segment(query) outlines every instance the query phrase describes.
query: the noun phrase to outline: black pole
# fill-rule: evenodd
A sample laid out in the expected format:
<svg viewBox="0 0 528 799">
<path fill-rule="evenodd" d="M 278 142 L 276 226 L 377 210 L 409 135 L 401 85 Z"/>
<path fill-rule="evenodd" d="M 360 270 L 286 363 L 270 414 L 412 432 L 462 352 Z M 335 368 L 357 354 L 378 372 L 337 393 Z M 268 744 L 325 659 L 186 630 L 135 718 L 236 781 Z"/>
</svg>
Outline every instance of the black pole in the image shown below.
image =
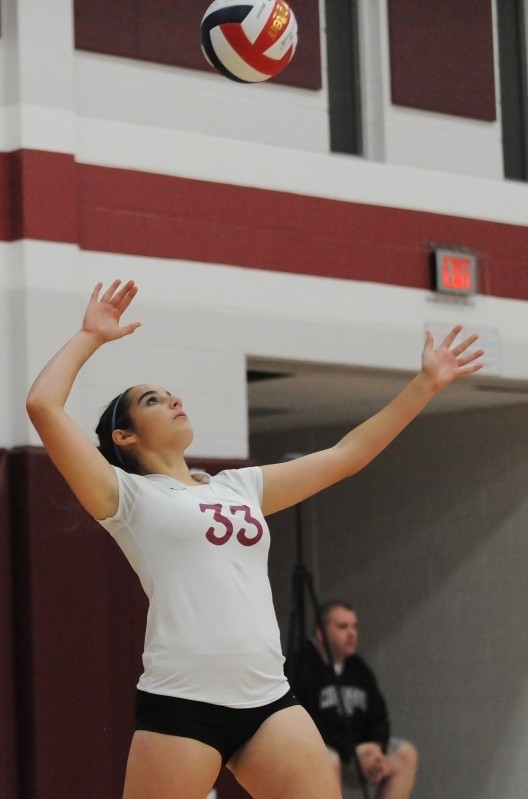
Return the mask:
<svg viewBox="0 0 528 799">
<path fill-rule="evenodd" d="M 296 671 L 299 667 L 303 649 L 307 639 L 306 626 L 306 615 L 305 590 L 307 590 L 314 615 L 316 627 L 321 630 L 324 652 L 329 664 L 333 665 L 333 659 L 325 625 L 321 616 L 319 603 L 315 592 L 313 576 L 306 566 L 304 560 L 304 552 L 302 504 L 298 503 L 295 508 L 296 561 L 292 575 L 292 587 L 288 634 L 287 657 L 289 664 L 289 679 L 294 681 Z M 338 711 L 342 716 L 349 729 L 350 723 L 347 715 L 343 697 L 341 675 L 334 672 Z M 352 756 L 356 770 L 358 782 L 364 799 L 370 799 L 368 784 L 360 764 L 358 756 L 354 748 Z"/>
<path fill-rule="evenodd" d="M 304 595 L 304 586 L 308 576 L 307 570 L 304 564 L 304 549 L 302 523 L 302 507 L 300 503 L 295 506 L 296 561 L 293 569 L 290 611 L 288 634 L 287 656 L 290 662 L 294 664 L 295 654 L 301 651 L 307 636 L 306 629 L 306 609 Z"/>
</svg>

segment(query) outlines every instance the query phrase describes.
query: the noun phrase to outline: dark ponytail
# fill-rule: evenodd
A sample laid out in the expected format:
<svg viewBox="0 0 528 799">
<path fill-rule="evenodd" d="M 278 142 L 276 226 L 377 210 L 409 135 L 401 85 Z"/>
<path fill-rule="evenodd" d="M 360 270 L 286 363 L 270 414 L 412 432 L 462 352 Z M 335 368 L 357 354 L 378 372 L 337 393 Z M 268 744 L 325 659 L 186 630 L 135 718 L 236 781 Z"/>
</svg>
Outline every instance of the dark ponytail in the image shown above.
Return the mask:
<svg viewBox="0 0 528 799">
<path fill-rule="evenodd" d="M 109 463 L 131 473 L 139 474 L 140 470 L 135 458 L 114 442 L 112 433 L 117 429 L 133 430 L 133 425 L 130 413 L 130 387 L 112 400 L 106 408 L 100 418 L 95 431 L 99 441 L 98 449 Z"/>
</svg>

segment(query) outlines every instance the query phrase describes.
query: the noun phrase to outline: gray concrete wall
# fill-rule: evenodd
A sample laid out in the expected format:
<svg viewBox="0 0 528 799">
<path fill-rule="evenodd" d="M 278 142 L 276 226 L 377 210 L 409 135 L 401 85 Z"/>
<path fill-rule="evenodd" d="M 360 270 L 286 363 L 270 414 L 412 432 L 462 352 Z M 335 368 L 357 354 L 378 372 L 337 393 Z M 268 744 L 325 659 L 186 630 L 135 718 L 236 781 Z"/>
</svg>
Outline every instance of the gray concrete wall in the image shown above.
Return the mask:
<svg viewBox="0 0 528 799">
<path fill-rule="evenodd" d="M 360 648 L 376 671 L 389 703 L 395 733 L 411 738 L 421 750 L 421 771 L 414 799 L 522 799 L 528 780 L 528 429 L 526 405 L 501 409 L 422 417 L 362 473 L 304 503 L 302 509 L 306 562 L 313 575 L 319 600 L 338 595 L 355 603 L 360 615 Z M 295 514 L 291 509 L 268 519 L 272 530 L 271 579 L 285 646 L 292 603 L 292 570 L 296 559 Z M 347 431 L 330 429 L 253 438 L 250 453 L 260 464 L 281 458 L 288 451 L 309 451 L 331 444 Z"/>
</svg>

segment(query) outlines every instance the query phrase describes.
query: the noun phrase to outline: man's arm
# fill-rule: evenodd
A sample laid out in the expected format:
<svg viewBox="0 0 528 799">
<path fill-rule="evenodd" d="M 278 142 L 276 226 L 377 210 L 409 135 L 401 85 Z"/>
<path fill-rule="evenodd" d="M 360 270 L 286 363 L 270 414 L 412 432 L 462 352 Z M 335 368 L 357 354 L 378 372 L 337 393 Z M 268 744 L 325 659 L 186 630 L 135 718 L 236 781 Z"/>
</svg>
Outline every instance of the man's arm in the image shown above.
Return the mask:
<svg viewBox="0 0 528 799">
<path fill-rule="evenodd" d="M 367 710 L 361 737 L 361 743 L 374 742 L 378 744 L 383 752 L 386 752 L 387 747 L 390 735 L 390 721 L 386 702 L 373 672 L 367 664 L 357 655 L 364 674 L 364 682 L 367 693 Z"/>
</svg>

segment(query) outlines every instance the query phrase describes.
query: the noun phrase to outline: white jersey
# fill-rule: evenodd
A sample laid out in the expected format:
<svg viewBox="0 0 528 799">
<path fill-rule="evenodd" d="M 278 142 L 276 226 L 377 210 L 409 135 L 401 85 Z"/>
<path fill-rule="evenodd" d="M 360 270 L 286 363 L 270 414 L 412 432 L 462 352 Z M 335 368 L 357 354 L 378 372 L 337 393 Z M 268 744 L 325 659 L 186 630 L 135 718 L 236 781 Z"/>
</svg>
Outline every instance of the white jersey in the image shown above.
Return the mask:
<svg viewBox="0 0 528 799">
<path fill-rule="evenodd" d="M 194 476 L 203 482 L 193 487 L 164 475 L 135 476 L 115 467 L 119 486 L 119 505 L 116 515 L 99 522 L 113 536 L 138 575 L 149 601 L 143 660 L 144 671 L 137 688 L 150 692 L 238 708 L 256 707 L 276 700 L 286 693 L 288 686 L 284 673 L 279 630 L 273 606 L 267 570 L 269 531 L 260 507 L 262 492 L 262 474 L 259 466 L 225 471 L 213 477 L 202 473 Z"/>
</svg>

